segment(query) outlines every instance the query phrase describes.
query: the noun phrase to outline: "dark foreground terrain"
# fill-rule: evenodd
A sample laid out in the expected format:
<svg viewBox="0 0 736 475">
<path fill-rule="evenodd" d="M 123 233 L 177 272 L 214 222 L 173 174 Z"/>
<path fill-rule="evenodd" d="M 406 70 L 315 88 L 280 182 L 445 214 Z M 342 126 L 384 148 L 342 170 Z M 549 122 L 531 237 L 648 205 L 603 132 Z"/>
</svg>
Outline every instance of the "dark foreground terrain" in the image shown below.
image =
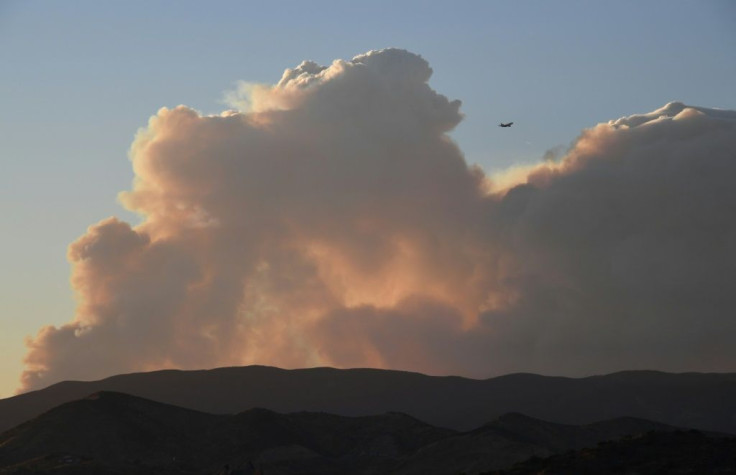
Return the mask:
<svg viewBox="0 0 736 475">
<path fill-rule="evenodd" d="M 682 427 L 736 434 L 736 374 L 698 373 L 675 374 L 650 371 L 632 371 L 582 378 L 549 377 L 530 374 L 515 374 L 482 380 L 454 377 L 440 377 L 390 370 L 321 368 L 289 370 L 260 366 L 248 366 L 196 371 L 171 370 L 113 376 L 99 381 L 85 382 L 69 381 L 56 384 L 44 389 L 0 400 L 0 433 L 63 403 L 83 398 L 97 391 L 116 391 L 182 407 L 215 414 L 232 414 L 259 407 L 283 413 L 303 411 L 326 412 L 347 416 L 360 416 L 399 411 L 436 426 L 466 431 L 510 412 L 519 412 L 539 419 L 570 424 L 583 424 L 620 417 L 637 417 Z"/>
<path fill-rule="evenodd" d="M 736 474 L 736 438 L 728 438 L 710 437 L 698 431 L 675 431 L 673 432 L 652 432 L 601 443 L 596 448 L 589 448 L 544 458 L 535 457 L 516 465 L 511 469 L 488 472 L 487 475 L 522 475 L 541 474 L 552 475 L 575 474 L 605 475 L 612 474 Z"/>
<path fill-rule="evenodd" d="M 215 415 L 160 403 L 120 393 L 98 392 L 84 399 L 63 404 L 2 434 L 0 438 L 0 474 L 50 473 L 55 474 L 332 474 L 439 474 L 480 473 L 509 468 L 514 473 L 539 473 L 542 461 L 560 469 L 557 473 L 586 473 L 576 468 L 596 470 L 617 456 L 633 460 L 643 467 L 647 452 L 656 457 L 669 457 L 671 453 L 688 453 L 689 458 L 717 457 L 726 461 L 729 453 L 734 457 L 734 440 L 692 432 L 675 432 L 673 427 L 641 419 L 621 418 L 580 426 L 551 423 L 514 413 L 505 415 L 473 430 L 462 432 L 436 427 L 400 413 L 353 417 L 311 412 L 280 414 L 266 409 L 253 409 L 233 415 Z M 592 453 L 600 460 L 577 466 Z M 597 445 L 604 441 L 625 438 L 615 443 Z M 644 444 L 642 449 L 628 449 L 635 443 Z M 510 467 L 534 457 L 528 464 Z M 587 452 L 570 452 L 588 447 Z M 720 466 L 700 464 L 700 468 Z"/>
</svg>

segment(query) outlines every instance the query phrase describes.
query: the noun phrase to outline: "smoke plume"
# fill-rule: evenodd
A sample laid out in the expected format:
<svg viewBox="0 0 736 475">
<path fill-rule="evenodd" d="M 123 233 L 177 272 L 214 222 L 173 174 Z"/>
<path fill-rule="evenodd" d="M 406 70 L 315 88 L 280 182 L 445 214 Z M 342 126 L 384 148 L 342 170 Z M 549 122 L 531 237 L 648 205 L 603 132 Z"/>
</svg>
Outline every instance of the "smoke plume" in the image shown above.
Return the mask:
<svg viewBox="0 0 736 475">
<path fill-rule="evenodd" d="M 515 371 L 578 375 L 633 368 L 736 371 L 736 294 L 732 288 L 736 278 L 736 112 L 669 104 L 656 111 L 586 128 L 563 156 L 514 173 L 501 184 L 469 164 L 447 134 L 461 121 L 460 104 L 433 91 L 428 84 L 432 70 L 421 56 L 391 48 L 323 66 L 308 61 L 286 71 L 277 85 L 243 85 L 228 98 L 241 109 L 207 117 L 185 106 L 160 110 L 136 136 L 130 154 L 136 176 L 132 189 L 119 195 L 125 207 L 143 215 L 143 223 L 135 227 L 112 217 L 94 225 L 68 248 L 78 305 L 74 319 L 61 327 L 47 326 L 29 341 L 21 390 L 35 389 L 65 379 L 92 379 L 118 373 L 171 367 L 196 368 L 257 363 L 287 367 L 326 365 L 342 367 L 369 366 L 481 377 Z"/>
</svg>

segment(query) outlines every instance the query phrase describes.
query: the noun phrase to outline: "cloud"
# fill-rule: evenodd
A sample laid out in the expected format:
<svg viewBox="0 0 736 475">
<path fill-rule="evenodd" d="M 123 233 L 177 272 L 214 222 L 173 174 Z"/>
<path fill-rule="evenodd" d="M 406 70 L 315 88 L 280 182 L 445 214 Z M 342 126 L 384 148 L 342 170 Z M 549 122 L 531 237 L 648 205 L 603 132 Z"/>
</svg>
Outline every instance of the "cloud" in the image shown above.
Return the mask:
<svg viewBox="0 0 736 475">
<path fill-rule="evenodd" d="M 460 105 L 429 88 L 431 69 L 425 59 L 401 49 L 370 52 L 326 67 L 308 61 L 286 71 L 277 85 L 241 86 L 227 98 L 239 110 L 206 117 L 184 106 L 160 110 L 137 135 L 130 152 L 136 177 L 132 190 L 121 194 L 122 203 L 145 218 L 136 228 L 112 218 L 94 225 L 68 249 L 79 304 L 73 321 L 60 327 L 47 326 L 29 341 L 22 390 L 35 389 L 63 379 L 92 379 L 116 373 L 168 367 L 194 368 L 257 363 L 293 367 L 321 365 L 382 367 L 481 376 L 517 371 L 580 374 L 640 367 L 674 370 L 735 370 L 733 294 L 728 288 L 736 275 L 736 193 L 730 183 L 736 171 L 736 113 L 672 103 L 653 113 L 625 118 L 585 130 L 563 157 L 512 173 L 501 185 L 466 163 L 459 148 L 447 135 L 461 120 Z"/>
</svg>

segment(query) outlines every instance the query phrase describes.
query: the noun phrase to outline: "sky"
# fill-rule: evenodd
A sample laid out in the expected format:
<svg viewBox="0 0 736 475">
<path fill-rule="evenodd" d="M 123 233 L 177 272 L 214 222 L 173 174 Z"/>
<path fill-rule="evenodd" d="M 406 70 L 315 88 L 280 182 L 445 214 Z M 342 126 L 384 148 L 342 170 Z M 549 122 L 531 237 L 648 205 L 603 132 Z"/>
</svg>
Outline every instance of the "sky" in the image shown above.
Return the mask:
<svg viewBox="0 0 736 475">
<path fill-rule="evenodd" d="M 736 7 L 729 1 L 517 2 L 213 2 L 0 2 L 0 204 L 4 218 L 0 227 L 0 398 L 14 394 L 24 373 L 24 390 L 70 378 L 81 379 L 162 367 L 209 367 L 224 364 L 375 366 L 487 377 L 515 370 L 578 375 L 642 366 L 670 370 L 736 370 L 736 358 L 725 349 L 697 350 L 717 335 L 732 336 L 723 281 L 735 273 L 730 218 L 735 202 L 719 179 L 734 166 L 725 161 L 734 144 L 720 131 L 719 109 L 736 110 Z M 633 145 L 670 157 L 693 148 L 691 156 L 712 155 L 715 162 L 691 182 L 694 162 L 675 158 L 645 167 Z M 646 133 L 623 132 L 640 121 L 653 123 L 647 132 L 693 139 L 672 151 Z M 306 60 L 329 69 L 330 83 L 315 65 L 296 69 L 315 85 L 309 88 L 281 78 L 287 68 L 295 69 Z M 614 202 L 594 180 L 595 172 L 622 180 L 610 196 L 630 195 L 632 203 Z M 539 191 L 524 214 L 514 215 L 516 196 L 525 196 L 524 179 Z M 685 286 L 702 290 L 676 304 L 654 305 Z M 623 253 L 604 277 L 593 263 L 617 251 Z M 695 107 L 704 118 L 675 105 L 638 121 L 631 116 L 657 110 L 674 101 Z M 593 203 L 583 210 L 566 201 L 572 189 Z M 579 228 L 585 212 L 601 220 L 594 230 Z M 617 327 L 623 315 L 658 315 Z M 489 178 L 513 167 L 527 167 L 504 180 Z M 704 315 L 696 331 L 683 323 L 692 314 Z M 229 117 L 220 114 L 246 102 L 252 107 Z M 685 222 L 698 222 L 703 232 L 684 232 Z M 163 300 L 147 294 L 146 287 L 166 290 Z M 632 343 L 632 358 L 619 358 L 625 342 Z M 298 170 L 308 185 L 301 186 L 287 170 Z M 238 167 L 221 157 L 250 157 Z M 604 214 L 617 205 L 629 219 Z M 645 215 L 671 208 L 670 219 Z M 353 112 L 344 110 L 351 97 L 361 99 Z M 614 222 L 642 232 L 624 235 Z M 673 262 L 672 256 L 693 254 L 700 257 Z M 170 157 L 190 156 L 190 168 Z M 624 168 L 604 168 L 609 156 Z M 515 121 L 508 130 L 495 127 L 500 122 Z M 575 320 L 594 311 L 600 319 Z M 693 358 L 673 357 L 679 347 Z M 387 48 L 390 53 L 353 58 Z M 595 128 L 624 117 L 616 126 Z M 490 187 L 498 196 L 478 195 Z M 684 203 L 678 189 L 691 193 Z"/>
</svg>

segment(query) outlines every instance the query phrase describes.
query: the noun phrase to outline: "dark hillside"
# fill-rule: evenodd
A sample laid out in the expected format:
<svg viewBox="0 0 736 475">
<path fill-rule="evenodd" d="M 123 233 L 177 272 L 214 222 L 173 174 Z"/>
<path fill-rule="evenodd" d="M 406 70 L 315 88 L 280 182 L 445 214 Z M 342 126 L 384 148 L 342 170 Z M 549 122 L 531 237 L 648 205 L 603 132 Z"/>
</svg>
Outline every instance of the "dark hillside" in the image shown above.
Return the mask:
<svg viewBox="0 0 736 475">
<path fill-rule="evenodd" d="M 716 474 L 736 474 L 736 438 L 709 437 L 699 431 L 675 431 L 673 432 L 651 432 L 614 441 L 604 442 L 593 448 L 588 448 L 543 458 L 537 457 L 516 465 L 512 468 L 487 473 L 486 475 L 526 475 L 541 474 L 552 475 L 575 474 L 594 474 L 598 475 L 617 474 L 659 475 L 666 474 L 691 474 L 695 475 Z"/>
<path fill-rule="evenodd" d="M 321 368 L 289 370 L 260 366 L 249 366 L 196 371 L 171 370 L 120 375 L 94 382 L 63 382 L 44 389 L 0 400 L 0 431 L 6 430 L 58 405 L 98 391 L 117 391 L 161 402 L 215 414 L 234 414 L 257 406 L 280 412 L 325 412 L 350 416 L 361 416 L 395 411 L 405 413 L 434 425 L 459 430 L 471 430 L 508 412 L 519 412 L 533 417 L 560 423 L 583 424 L 619 417 L 635 417 L 704 430 L 736 433 L 736 374 L 666 373 L 647 371 L 635 371 L 583 378 L 548 377 L 529 374 L 515 374 L 484 380 L 477 380 L 458 377 L 440 377 L 390 370 Z"/>
<path fill-rule="evenodd" d="M 534 456 L 542 457 L 583 447 L 592 447 L 605 438 L 636 434 L 651 430 L 675 430 L 661 424 L 644 420 L 618 419 L 582 426 L 551 423 L 518 414 L 509 414 L 469 432 L 461 433 L 428 425 L 408 415 L 397 413 L 358 417 L 311 412 L 281 414 L 265 409 L 253 409 L 234 415 L 215 415 L 160 403 L 120 393 L 98 392 L 84 399 L 65 403 L 0 435 L 0 473 L 60 473 L 71 474 L 106 473 L 174 474 L 253 473 L 284 474 L 381 474 L 385 473 L 416 474 L 476 473 L 510 466 Z"/>
</svg>

